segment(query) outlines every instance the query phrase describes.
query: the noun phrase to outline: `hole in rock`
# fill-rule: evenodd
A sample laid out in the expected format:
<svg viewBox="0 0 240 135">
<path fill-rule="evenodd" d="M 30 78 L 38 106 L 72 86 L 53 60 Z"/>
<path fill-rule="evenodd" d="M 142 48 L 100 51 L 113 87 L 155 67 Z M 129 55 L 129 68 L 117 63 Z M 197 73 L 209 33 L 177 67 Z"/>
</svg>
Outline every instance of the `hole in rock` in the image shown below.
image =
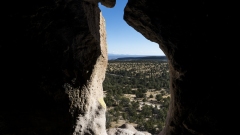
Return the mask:
<svg viewBox="0 0 240 135">
<path fill-rule="evenodd" d="M 161 50 L 157 44 L 148 40 L 130 26 L 123 20 L 124 8 L 126 6 L 127 0 L 122 0 L 117 2 L 114 8 L 107 8 L 99 4 L 101 10 L 106 22 L 107 41 L 108 49 L 108 56 L 109 60 L 105 79 L 103 83 L 104 97 L 107 106 L 106 121 L 106 129 L 119 127 L 124 123 L 132 124 L 137 130 L 150 132 L 152 134 L 158 134 L 163 129 L 167 113 L 170 100 L 169 83 L 169 69 L 167 59 L 165 55 Z"/>
</svg>

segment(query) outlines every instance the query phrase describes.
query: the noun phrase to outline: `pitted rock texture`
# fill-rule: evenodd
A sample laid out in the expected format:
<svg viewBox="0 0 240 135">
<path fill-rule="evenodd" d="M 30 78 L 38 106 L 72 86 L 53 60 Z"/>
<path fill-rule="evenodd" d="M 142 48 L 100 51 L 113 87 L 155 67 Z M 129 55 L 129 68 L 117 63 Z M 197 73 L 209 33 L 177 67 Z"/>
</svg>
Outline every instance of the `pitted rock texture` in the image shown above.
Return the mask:
<svg viewBox="0 0 240 135">
<path fill-rule="evenodd" d="M 171 82 L 170 81 L 171 101 L 165 127 L 160 135 L 208 135 L 229 134 L 237 128 L 230 127 L 234 125 L 225 125 L 221 122 L 232 123 L 234 118 L 233 113 L 236 111 L 227 111 L 223 108 L 230 104 L 236 106 L 235 95 L 230 96 L 226 96 L 226 91 L 233 89 L 233 77 L 229 71 L 233 70 L 234 66 L 227 64 L 231 60 L 236 58 L 235 53 L 232 52 L 234 47 L 235 41 L 233 40 L 235 27 L 234 23 L 235 13 L 234 3 L 224 2 L 213 3 L 205 0 L 190 1 L 164 0 L 159 1 L 143 0 L 129 0 L 124 10 L 124 20 L 137 31 L 141 33 L 148 39 L 159 44 L 159 46 L 169 59 Z M 226 51 L 228 55 L 224 55 Z"/>
<path fill-rule="evenodd" d="M 76 122 L 74 125 L 74 135 L 97 134 L 106 135 L 105 124 L 106 120 L 105 116 L 106 106 L 103 99 L 103 94 L 102 83 L 105 77 L 105 72 L 106 70 L 108 57 L 107 54 L 106 33 L 105 28 L 105 21 L 101 14 L 99 9 L 96 4 L 90 5 L 86 3 L 83 7 L 87 16 L 88 24 L 91 33 L 97 41 L 97 44 L 91 47 L 89 42 L 83 42 L 85 37 L 78 37 L 79 43 L 75 45 L 80 47 L 77 53 L 78 57 L 78 61 L 81 61 L 83 65 L 89 61 L 93 61 L 87 55 L 96 55 L 98 56 L 96 60 L 94 60 L 94 64 L 92 68 L 87 68 L 81 73 L 86 73 L 90 75 L 88 80 L 84 84 L 77 87 L 74 86 L 78 79 L 73 80 L 73 84 L 65 83 L 65 91 L 68 95 L 71 103 L 70 106 L 70 111 Z M 92 49 L 93 48 L 97 49 L 93 51 L 90 49 L 89 54 L 86 54 L 87 48 Z"/>
<path fill-rule="evenodd" d="M 76 0 L 37 0 L 33 1 L 27 0 L 20 1 L 14 0 L 12 1 L 6 1 L 2 3 L 6 8 L 2 24 L 5 28 L 1 31 L 5 34 L 2 39 L 5 44 L 1 44 L 0 48 L 0 58 L 1 64 L 0 69 L 1 87 L 0 102 L 1 107 L 0 112 L 0 134 L 28 135 L 59 135 L 82 134 L 106 134 L 105 123 L 105 112 L 106 108 L 103 99 L 102 83 L 104 79 L 107 62 L 107 51 L 105 26 L 105 22 L 98 7 L 98 1 Z"/>
<path fill-rule="evenodd" d="M 0 49 L 0 92 L 0 134 L 7 135 L 62 135 L 83 134 L 92 135 L 107 134 L 105 127 L 105 106 L 102 96 L 102 87 L 107 61 L 104 21 L 98 7 L 98 1 L 108 7 L 114 7 L 116 0 L 12 0 L 10 1 L 2 1 L 3 8 L 1 22 L 2 29 Z M 169 59 L 171 80 L 170 84 L 171 92 L 171 102 L 165 126 L 160 135 L 229 135 L 238 133 L 236 126 L 238 115 L 236 110 L 238 95 L 234 93 L 238 87 L 238 83 L 234 78 L 238 76 L 235 62 L 239 61 L 235 51 L 237 43 L 235 19 L 237 18 L 235 5 L 238 3 L 226 1 L 211 2 L 204 0 L 191 1 L 167 0 L 156 1 L 150 0 L 129 0 L 125 10 L 124 18 L 129 25 L 142 34 L 148 39 L 157 43 Z M 120 132 L 124 133 L 125 129 L 114 129 L 114 133 Z M 130 135 L 136 131 L 127 131 Z"/>
<path fill-rule="evenodd" d="M 130 124 L 123 124 L 123 125 L 117 128 L 111 128 L 107 130 L 108 135 L 152 135 L 148 132 L 144 131 L 138 131 Z"/>
</svg>

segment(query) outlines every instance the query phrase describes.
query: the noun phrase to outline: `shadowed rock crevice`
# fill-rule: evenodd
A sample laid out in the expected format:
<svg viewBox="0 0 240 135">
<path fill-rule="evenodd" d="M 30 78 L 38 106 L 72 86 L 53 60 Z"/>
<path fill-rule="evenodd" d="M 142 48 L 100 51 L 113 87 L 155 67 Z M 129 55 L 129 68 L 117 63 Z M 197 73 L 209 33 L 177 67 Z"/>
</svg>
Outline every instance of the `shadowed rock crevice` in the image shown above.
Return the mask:
<svg viewBox="0 0 240 135">
<path fill-rule="evenodd" d="M 2 4 L 7 7 L 8 11 L 4 16 L 4 26 L 6 26 L 3 31 L 5 44 L 1 46 L 1 85 L 5 90 L 1 89 L 1 99 L 0 124 L 1 134 L 30 134 L 51 135 L 56 134 L 60 135 L 73 134 L 106 134 L 105 127 L 105 108 L 100 106 L 104 105 L 102 89 L 102 82 L 105 76 L 105 71 L 107 64 L 107 58 L 105 26 L 105 22 L 98 7 L 97 1 L 69 0 L 35 1 L 34 2 L 26 0 L 24 1 L 17 1 L 5 2 Z M 99 114 L 95 115 L 96 110 Z M 83 128 L 77 128 L 82 126 Z"/>
</svg>

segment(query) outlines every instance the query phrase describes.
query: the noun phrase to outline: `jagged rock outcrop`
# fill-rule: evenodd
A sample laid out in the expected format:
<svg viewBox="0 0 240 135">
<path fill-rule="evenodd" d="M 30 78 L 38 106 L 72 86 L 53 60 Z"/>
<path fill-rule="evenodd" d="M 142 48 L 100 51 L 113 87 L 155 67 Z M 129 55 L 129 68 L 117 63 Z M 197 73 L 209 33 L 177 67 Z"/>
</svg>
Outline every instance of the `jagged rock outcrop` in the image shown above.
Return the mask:
<svg viewBox="0 0 240 135">
<path fill-rule="evenodd" d="M 107 130 L 107 134 L 110 135 L 152 135 L 148 132 L 144 131 L 138 131 L 130 124 L 123 124 L 123 125 L 117 128 L 111 128 Z"/>
<path fill-rule="evenodd" d="M 115 6 L 116 2 L 116 0 L 101 0 L 101 4 L 107 7 L 111 8 Z"/>
<path fill-rule="evenodd" d="M 237 98 L 230 96 L 226 98 L 226 90 L 233 89 L 232 80 L 227 80 L 233 77 L 229 71 L 233 70 L 234 66 L 230 66 L 227 62 L 232 59 L 236 58 L 232 49 L 235 44 L 233 40 L 235 27 L 234 23 L 235 13 L 234 3 L 228 2 L 211 2 L 204 0 L 191 1 L 163 0 L 159 1 L 141 0 L 129 0 L 124 10 L 124 20 L 137 31 L 143 34 L 146 38 L 159 44 L 160 47 L 168 58 L 170 67 L 170 76 L 171 102 L 165 128 L 160 135 L 207 135 L 230 134 L 234 129 L 228 125 L 222 123 L 232 123 L 233 119 L 233 111 L 223 109 L 230 104 L 236 105 L 236 102 L 232 102 Z"/>
</svg>

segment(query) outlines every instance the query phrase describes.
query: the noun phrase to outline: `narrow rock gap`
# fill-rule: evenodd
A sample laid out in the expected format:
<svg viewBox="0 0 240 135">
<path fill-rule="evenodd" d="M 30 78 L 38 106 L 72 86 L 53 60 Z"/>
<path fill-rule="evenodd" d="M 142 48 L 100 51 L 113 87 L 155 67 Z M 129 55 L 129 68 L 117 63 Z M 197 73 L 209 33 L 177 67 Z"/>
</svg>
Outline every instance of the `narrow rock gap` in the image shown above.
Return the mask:
<svg viewBox="0 0 240 135">
<path fill-rule="evenodd" d="M 104 82 L 103 83 L 103 90 L 105 95 L 104 99 L 107 105 L 106 120 L 106 125 L 107 131 L 109 135 L 115 134 L 117 132 L 131 132 L 129 133 L 141 132 L 147 134 L 149 133 L 154 134 L 158 134 L 162 130 L 164 126 L 170 100 L 169 77 L 169 71 L 168 62 L 166 56 L 164 55 L 156 60 L 151 59 L 147 60 L 113 60 L 115 55 L 109 54 L 108 60 L 109 59 Z M 109 37 L 113 38 L 112 37 L 116 36 L 116 42 L 117 44 L 118 40 L 117 38 L 121 38 L 134 43 L 134 39 L 130 39 L 116 32 L 116 35 L 110 35 L 111 32 L 106 31 L 107 35 L 107 42 Z M 108 25 L 112 28 L 117 30 L 117 28 L 113 28 L 111 20 L 122 18 L 123 22 L 123 15 L 119 16 L 115 14 L 115 16 L 111 18 L 105 18 L 107 30 L 108 30 Z M 141 56 L 133 55 L 131 57 L 139 57 L 154 56 L 153 51 L 151 55 L 144 55 L 138 54 Z M 111 10 L 119 7 L 117 2 L 114 8 L 108 9 L 108 13 L 111 12 L 113 15 L 115 10 L 111 11 Z M 116 24 L 116 27 L 120 27 L 124 32 L 128 33 L 128 31 L 124 29 L 123 25 L 122 28 Z M 109 48 L 113 48 L 111 43 L 107 44 Z M 142 35 L 138 37 L 148 40 Z M 143 47 L 152 45 L 151 43 L 150 45 L 146 43 Z M 130 48 L 125 47 L 126 53 Z M 161 54 L 162 53 L 160 48 L 157 48 Z M 144 53 L 144 48 L 142 48 L 142 52 Z M 100 8 L 104 8 L 100 4 Z M 162 62 L 161 58 L 165 59 Z M 103 12 L 103 16 L 106 11 Z M 119 49 L 121 46 L 119 43 Z M 156 46 L 159 44 L 153 44 Z M 140 44 L 138 48 L 141 48 Z M 117 51 L 112 53 L 118 53 Z M 135 29 L 134 31 L 138 33 Z M 125 57 L 124 56 L 119 56 L 120 57 Z M 124 6 L 122 10 L 124 10 Z M 126 25 L 128 24 L 124 22 Z"/>
</svg>

